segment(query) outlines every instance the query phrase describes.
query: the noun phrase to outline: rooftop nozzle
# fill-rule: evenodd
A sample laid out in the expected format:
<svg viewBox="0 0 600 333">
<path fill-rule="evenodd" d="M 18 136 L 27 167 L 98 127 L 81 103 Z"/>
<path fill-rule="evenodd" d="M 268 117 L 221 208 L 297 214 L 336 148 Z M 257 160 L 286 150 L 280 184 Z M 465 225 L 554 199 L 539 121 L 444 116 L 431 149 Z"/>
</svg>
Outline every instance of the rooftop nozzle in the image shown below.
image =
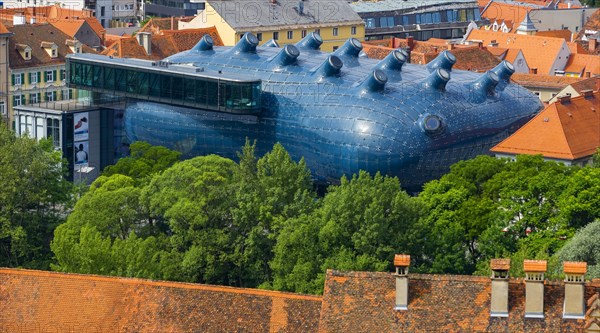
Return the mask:
<svg viewBox="0 0 600 333">
<path fill-rule="evenodd" d="M 256 36 L 255 37 L 252 33 L 246 32 L 240 40 L 231 50 L 235 53 L 254 53 L 256 52 L 256 48 L 259 42 Z"/>
<path fill-rule="evenodd" d="M 450 73 L 445 69 L 441 68 L 437 68 L 434 72 L 429 75 L 423 82 L 423 86 L 427 89 L 431 89 L 440 91 L 444 91 L 447 83 L 450 79 Z"/>
<path fill-rule="evenodd" d="M 500 81 L 498 85 L 498 88 L 501 92 L 510 82 L 510 77 L 515 73 L 515 69 L 513 65 L 509 62 L 505 60 L 504 60 L 494 68 L 491 71 L 495 73 L 499 78 Z"/>
<path fill-rule="evenodd" d="M 364 92 L 368 91 L 372 92 L 381 91 L 383 90 L 388 80 L 387 76 L 382 70 L 376 69 L 360 84 L 361 90 Z"/>
<path fill-rule="evenodd" d="M 343 67 L 343 63 L 340 58 L 334 55 L 330 55 L 315 72 L 322 77 L 328 77 L 333 76 L 339 74 L 342 67 Z"/>
<path fill-rule="evenodd" d="M 447 71 L 451 71 L 452 67 L 456 62 L 456 58 L 453 54 L 446 50 L 440 53 L 437 57 L 427 64 L 427 68 L 429 72 L 433 72 L 436 69 L 441 68 Z"/>
<path fill-rule="evenodd" d="M 308 49 L 317 50 L 319 49 L 323 42 L 322 38 L 319 34 L 315 32 L 311 32 L 301 40 L 295 44 L 296 47 L 300 49 L 304 48 Z"/>
<path fill-rule="evenodd" d="M 394 50 L 378 63 L 375 68 L 382 70 L 391 70 L 400 71 L 407 59 L 405 55 L 399 50 Z"/>
<path fill-rule="evenodd" d="M 342 56 L 358 57 L 363 47 L 361 43 L 358 39 L 353 38 L 349 38 L 343 45 L 334 52 L 335 55 Z"/>
<path fill-rule="evenodd" d="M 296 46 L 292 45 L 286 45 L 277 55 L 276 57 L 277 61 L 280 65 L 285 66 L 290 65 L 296 62 L 300 54 L 300 52 Z"/>
<path fill-rule="evenodd" d="M 200 40 L 192 49 L 192 50 L 197 51 L 206 51 L 213 50 L 214 42 L 211 36 L 209 35 L 204 35 Z"/>
</svg>

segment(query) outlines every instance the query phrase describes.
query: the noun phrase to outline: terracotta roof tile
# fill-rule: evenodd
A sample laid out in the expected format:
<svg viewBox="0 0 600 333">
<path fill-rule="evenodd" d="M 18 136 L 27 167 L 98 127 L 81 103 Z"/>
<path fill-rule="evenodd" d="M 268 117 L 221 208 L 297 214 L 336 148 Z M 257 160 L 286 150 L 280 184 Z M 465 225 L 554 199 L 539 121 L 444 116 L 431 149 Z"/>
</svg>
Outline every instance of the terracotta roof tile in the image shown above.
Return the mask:
<svg viewBox="0 0 600 333">
<path fill-rule="evenodd" d="M 329 270 L 326 276 L 319 328 L 319 332 L 409 332 L 413 333 L 446 332 L 528 332 L 545 333 L 566 332 L 583 333 L 584 320 L 565 320 L 563 318 L 564 282 L 547 281 L 544 290 L 544 319 L 534 320 L 524 318 L 525 308 L 525 282 L 521 279 L 509 279 L 509 316 L 506 318 L 490 317 L 491 279 L 486 277 L 442 275 L 430 275 L 408 274 L 408 311 L 394 311 L 395 299 L 395 276 L 389 273 L 343 272 Z M 600 291 L 600 284 L 587 281 L 585 289 L 585 300 Z"/>
<path fill-rule="evenodd" d="M 541 87 L 562 89 L 566 87 L 571 84 L 573 84 L 582 80 L 581 78 L 576 77 L 560 76 L 548 75 L 526 74 L 516 73 L 511 76 L 512 81 L 526 87 Z"/>
<path fill-rule="evenodd" d="M 534 35 L 536 36 L 540 36 L 558 38 L 564 39 L 568 42 L 572 41 L 571 40 L 571 36 L 572 34 L 570 30 L 564 29 L 562 30 L 557 30 L 539 31 Z"/>
<path fill-rule="evenodd" d="M 588 72 L 593 76 L 596 75 L 600 75 L 600 55 L 578 54 L 571 54 L 569 59 L 565 68 L 565 72 L 574 73 L 580 73 L 584 74 Z"/>
<path fill-rule="evenodd" d="M 585 262 L 563 262 L 563 269 L 564 273 L 569 274 L 585 274 L 587 271 L 587 263 Z"/>
<path fill-rule="evenodd" d="M 280 292 L 185 283 L 152 281 L 148 280 L 10 269 L 0 269 L 0 328 L 9 332 L 21 331 L 21 327 L 34 327 L 53 328 L 62 332 L 81 332 L 91 330 L 103 332 L 313 332 L 317 330 L 322 297 Z"/>
<path fill-rule="evenodd" d="M 548 37 L 540 36 L 520 35 L 514 34 L 473 29 L 468 36 L 468 40 L 482 40 L 485 45 L 489 45 L 494 39 L 499 45 L 497 46 L 512 49 L 521 49 L 526 60 L 530 68 L 537 68 L 539 74 L 554 74 L 552 67 L 562 49 L 568 49 L 565 39 L 559 38 Z"/>
<path fill-rule="evenodd" d="M 512 135 L 491 149 L 491 151 L 497 153 L 541 155 L 545 157 L 566 160 L 575 160 L 592 155 L 600 145 L 600 92 L 595 92 L 592 97 L 579 96 L 571 99 L 569 103 L 556 102 L 550 105 Z"/>
<path fill-rule="evenodd" d="M 52 25 L 62 31 L 66 34 L 71 37 L 74 37 L 81 27 L 85 22 L 85 21 L 81 19 L 79 20 L 53 20 L 49 22 Z"/>
<path fill-rule="evenodd" d="M 491 259 L 490 268 L 493 270 L 499 270 L 508 271 L 510 268 L 510 259 Z"/>
<path fill-rule="evenodd" d="M 545 260 L 524 260 L 523 267 L 524 271 L 527 272 L 546 272 L 547 268 L 547 261 Z"/>
<path fill-rule="evenodd" d="M 515 22 L 519 22 L 519 23 L 523 21 L 529 8 L 523 6 L 519 6 L 518 3 L 514 4 L 507 3 L 501 2 L 492 2 L 488 7 L 487 5 L 487 10 L 482 13 L 481 17 L 489 19 L 492 24 L 495 19 L 499 24 L 503 20 Z"/>
<path fill-rule="evenodd" d="M 567 44 L 572 54 L 589 54 L 589 53 L 585 47 L 579 42 L 567 42 Z"/>
<path fill-rule="evenodd" d="M 178 22 L 181 21 L 188 22 L 192 20 L 194 16 L 188 17 L 180 17 L 158 18 L 152 18 L 138 31 L 143 32 L 149 32 L 155 34 L 159 34 L 163 30 L 178 30 Z"/>
<path fill-rule="evenodd" d="M 11 33 L 1 21 L 0 24 L 0 34 L 9 34 Z"/>
</svg>

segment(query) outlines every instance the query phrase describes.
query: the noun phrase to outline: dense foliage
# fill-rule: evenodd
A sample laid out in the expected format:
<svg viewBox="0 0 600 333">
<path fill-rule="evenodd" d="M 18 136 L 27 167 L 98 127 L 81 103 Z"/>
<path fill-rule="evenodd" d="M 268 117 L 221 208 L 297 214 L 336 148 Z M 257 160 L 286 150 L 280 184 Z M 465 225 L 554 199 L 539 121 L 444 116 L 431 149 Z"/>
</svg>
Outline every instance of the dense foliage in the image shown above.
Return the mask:
<svg viewBox="0 0 600 333">
<path fill-rule="evenodd" d="M 25 138 L 18 138 L 0 122 L 0 266 L 19 267 L 42 269 L 48 269 L 51 258 L 49 245 L 55 226 L 64 221 L 64 213 L 68 208 L 71 201 L 71 184 L 63 179 L 64 171 L 62 167 L 61 153 L 54 150 L 50 141 L 45 140 L 38 143 L 35 139 Z"/>
<path fill-rule="evenodd" d="M 560 275 L 559 262 L 565 260 L 584 260 L 590 264 L 589 277 L 600 277 L 599 227 L 600 209 L 600 168 L 567 166 L 545 161 L 540 156 L 520 156 L 514 161 L 483 156 L 455 164 L 447 175 L 425 185 L 421 194 L 412 197 L 402 190 L 399 179 L 362 172 L 329 187 L 323 196 L 317 195 L 304 160 L 295 162 L 279 143 L 261 158 L 255 157 L 255 146 L 248 143 L 240 150 L 237 162 L 213 155 L 180 161 L 180 153 L 139 142 L 132 145 L 131 156 L 108 168 L 77 201 L 71 213 L 72 187 L 62 179 L 60 152 L 54 152 L 49 142 L 14 137 L 9 131 L 1 129 L 0 137 L 0 265 L 12 267 L 51 268 L 60 271 L 151 278 L 316 293 L 321 293 L 326 269 L 388 271 L 395 253 L 411 253 L 412 271 L 428 273 L 489 274 L 489 258 L 510 256 L 516 264 L 524 259 L 550 259 L 550 274 Z M 513 277 L 523 273 L 519 264 L 512 266 Z"/>
</svg>

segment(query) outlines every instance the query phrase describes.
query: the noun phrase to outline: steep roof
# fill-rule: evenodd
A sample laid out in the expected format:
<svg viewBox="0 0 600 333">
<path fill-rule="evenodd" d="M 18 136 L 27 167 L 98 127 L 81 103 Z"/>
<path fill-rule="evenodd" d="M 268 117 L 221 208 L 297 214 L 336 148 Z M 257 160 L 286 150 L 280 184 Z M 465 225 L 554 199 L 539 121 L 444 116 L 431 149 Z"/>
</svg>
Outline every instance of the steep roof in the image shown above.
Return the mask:
<svg viewBox="0 0 600 333">
<path fill-rule="evenodd" d="M 0 35 L 10 34 L 11 33 L 1 21 L 0 24 Z"/>
<path fill-rule="evenodd" d="M 136 37 L 125 37 L 116 39 L 100 54 L 117 57 L 123 57 L 154 60 L 160 60 L 177 53 L 188 50 L 197 44 L 204 35 L 209 34 L 213 39 L 215 46 L 223 46 L 223 43 L 215 27 L 208 28 L 179 30 L 162 30 L 163 35 L 151 35 L 151 53 L 149 56 L 145 50 L 137 41 Z"/>
<path fill-rule="evenodd" d="M 548 75 L 528 74 L 516 73 L 511 76 L 511 80 L 516 83 L 523 86 L 528 87 L 553 88 L 559 89 L 559 90 L 564 88 L 571 84 L 576 83 L 582 79 L 577 77 L 559 76 Z"/>
<path fill-rule="evenodd" d="M 188 22 L 192 20 L 195 16 L 188 16 L 186 17 L 180 17 L 158 18 L 152 18 L 138 31 L 143 32 L 149 32 L 155 34 L 159 34 L 163 30 L 178 30 L 178 21 Z"/>
<path fill-rule="evenodd" d="M 562 29 L 564 30 L 555 30 L 539 31 L 534 35 L 539 36 L 549 37 L 560 38 L 565 39 L 568 43 L 569 41 L 570 43 L 572 34 L 570 30 L 566 29 Z"/>
<path fill-rule="evenodd" d="M 500 63 L 500 60 L 489 51 L 488 48 L 471 47 L 469 48 L 457 48 L 450 51 L 454 56 L 455 54 L 457 60 L 453 68 L 481 72 L 483 72 L 493 68 Z"/>
<path fill-rule="evenodd" d="M 27 67 L 45 66 L 53 64 L 64 64 L 66 55 L 72 53 L 70 49 L 66 44 L 66 40 L 72 38 L 54 26 L 46 23 L 13 26 L 10 30 L 13 34 L 9 39 L 9 62 L 12 69 Z M 31 56 L 31 60 L 24 60 L 16 48 L 17 44 L 29 45 L 32 49 Z M 53 43 L 57 45 L 58 56 L 52 59 L 45 50 L 41 47 L 42 43 Z M 85 53 L 96 53 L 92 48 L 82 44 L 82 51 Z"/>
<path fill-rule="evenodd" d="M 343 272 L 328 270 L 326 277 L 319 329 L 320 333 L 333 332 L 539 332 L 583 332 L 584 320 L 566 320 L 562 319 L 564 290 L 564 283 L 546 281 L 545 285 L 544 308 L 545 319 L 524 319 L 525 283 L 521 280 L 511 279 L 509 283 L 509 314 L 507 318 L 490 317 L 491 278 L 486 277 L 442 275 L 426 275 L 410 274 L 408 278 L 408 311 L 395 311 L 395 278 L 391 273 Z M 585 296 L 587 300 L 600 290 L 600 282 L 587 282 Z"/>
<path fill-rule="evenodd" d="M 288 27 L 292 29 L 302 27 L 306 28 L 306 25 L 317 26 L 336 26 L 340 24 L 364 24 L 360 17 L 345 0 L 312 0 L 305 5 L 297 0 L 275 0 L 273 4 L 272 0 L 259 0 L 251 2 L 252 6 L 248 7 L 247 0 L 220 0 L 208 2 L 226 23 L 236 31 L 249 30 L 257 31 L 262 29 L 271 30 L 275 27 Z M 239 8 L 248 8 L 248 14 L 240 15 Z M 301 14 L 298 8 L 298 4 L 303 4 L 304 8 Z"/>
<path fill-rule="evenodd" d="M 185 283 L 152 281 L 140 279 L 110 277 L 0 268 L 0 322 L 5 329 L 20 327 L 60 327 L 62 331 L 77 332 L 92 328 L 97 331 L 106 332 L 288 332 L 313 332 L 317 330 L 322 297 L 280 292 Z"/>
<path fill-rule="evenodd" d="M 485 45 L 489 45 L 494 39 L 499 45 L 497 46 L 512 49 L 521 49 L 526 60 L 530 68 L 537 68 L 539 74 L 549 74 L 556 59 L 562 48 L 568 48 L 564 39 L 558 38 L 530 35 L 520 35 L 508 33 L 496 32 L 473 29 L 468 36 L 467 40 L 482 40 Z"/>
<path fill-rule="evenodd" d="M 566 160 L 575 160 L 592 155 L 600 145 L 600 92 L 595 92 L 592 97 L 581 96 L 573 98 L 567 103 L 558 101 L 550 105 L 512 135 L 491 149 L 492 152 L 514 154 L 540 154 L 545 157 Z"/>
<path fill-rule="evenodd" d="M 77 19 L 79 20 L 53 20 L 49 22 L 52 25 L 62 31 L 66 34 L 72 37 L 76 36 L 75 35 L 81 28 L 85 23 L 85 20 L 81 19 Z"/>
<path fill-rule="evenodd" d="M 582 71 L 585 73 L 590 72 L 591 75 L 600 75 L 600 56 L 596 55 L 582 54 L 571 54 L 569 59 L 565 68 L 565 72 L 576 73 L 581 73 Z"/>
</svg>

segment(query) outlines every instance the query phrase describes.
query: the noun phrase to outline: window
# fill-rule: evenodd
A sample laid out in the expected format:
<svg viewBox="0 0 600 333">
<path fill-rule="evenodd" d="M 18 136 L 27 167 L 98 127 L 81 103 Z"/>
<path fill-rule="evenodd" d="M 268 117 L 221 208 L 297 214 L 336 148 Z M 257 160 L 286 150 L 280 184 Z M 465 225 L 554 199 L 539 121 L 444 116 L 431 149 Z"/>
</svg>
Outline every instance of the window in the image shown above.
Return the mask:
<svg viewBox="0 0 600 333">
<path fill-rule="evenodd" d="M 365 24 L 367 29 L 368 28 L 374 28 L 375 26 L 375 18 L 367 18 Z"/>
<path fill-rule="evenodd" d="M 25 60 L 30 60 L 30 52 L 26 51 L 25 52 Z"/>
<path fill-rule="evenodd" d="M 38 72 L 30 72 L 29 75 L 29 80 L 30 84 L 34 84 L 39 82 Z"/>
<path fill-rule="evenodd" d="M 52 91 L 50 92 L 46 92 L 45 95 L 46 101 L 55 101 L 56 99 L 56 91 Z"/>
<path fill-rule="evenodd" d="M 39 99 L 39 93 L 33 93 L 31 94 L 30 95 L 30 104 L 36 104 L 40 102 Z"/>
<path fill-rule="evenodd" d="M 273 32 L 273 38 L 274 40 L 278 40 L 279 36 L 279 33 L 277 32 Z"/>
<path fill-rule="evenodd" d="M 306 37 L 307 33 L 307 30 L 302 30 L 301 33 L 302 38 Z"/>
<path fill-rule="evenodd" d="M 51 57 L 53 58 L 57 57 L 57 51 L 56 49 L 52 49 L 51 53 Z"/>
<path fill-rule="evenodd" d="M 292 40 L 293 38 L 293 31 L 288 31 L 287 34 L 287 38 L 288 40 Z"/>
<path fill-rule="evenodd" d="M 35 117 L 35 136 L 38 140 L 43 138 L 45 137 L 44 132 L 44 119 L 41 117 Z"/>
<path fill-rule="evenodd" d="M 14 95 L 13 98 L 13 106 L 19 106 L 23 104 L 23 95 Z"/>
<path fill-rule="evenodd" d="M 4 101 L 0 101 L 0 114 L 6 114 L 5 102 Z"/>
<path fill-rule="evenodd" d="M 46 118 L 47 124 L 47 130 L 46 137 L 48 138 L 52 138 L 53 143 L 55 147 L 60 147 L 60 121 L 57 119 L 52 119 L 48 118 L 47 120 Z"/>
<path fill-rule="evenodd" d="M 18 86 L 24 84 L 24 73 L 20 73 L 18 74 L 12 74 L 12 83 L 14 86 Z"/>
<path fill-rule="evenodd" d="M 332 31 L 332 35 L 334 36 L 338 36 L 338 28 L 333 28 Z"/>
<path fill-rule="evenodd" d="M 351 35 L 356 35 L 356 31 L 357 31 L 355 26 L 352 26 L 351 29 Z"/>
<path fill-rule="evenodd" d="M 71 89 L 66 89 L 62 91 L 62 98 L 63 100 L 67 100 L 72 99 L 73 94 L 73 90 Z"/>
<path fill-rule="evenodd" d="M 380 20 L 380 27 L 391 27 L 395 26 L 394 19 L 394 17 L 381 17 Z"/>
<path fill-rule="evenodd" d="M 101 6 L 100 11 L 100 16 L 103 16 L 101 17 L 105 16 L 105 6 Z"/>
<path fill-rule="evenodd" d="M 55 78 L 55 71 L 50 70 L 45 72 L 45 81 L 48 82 L 54 82 Z"/>
<path fill-rule="evenodd" d="M 257 33 L 256 36 L 259 41 L 262 41 L 262 33 Z"/>
<path fill-rule="evenodd" d="M 333 51 L 335 51 L 340 47 L 338 46 L 333 46 L 332 50 L 333 48 Z"/>
</svg>

